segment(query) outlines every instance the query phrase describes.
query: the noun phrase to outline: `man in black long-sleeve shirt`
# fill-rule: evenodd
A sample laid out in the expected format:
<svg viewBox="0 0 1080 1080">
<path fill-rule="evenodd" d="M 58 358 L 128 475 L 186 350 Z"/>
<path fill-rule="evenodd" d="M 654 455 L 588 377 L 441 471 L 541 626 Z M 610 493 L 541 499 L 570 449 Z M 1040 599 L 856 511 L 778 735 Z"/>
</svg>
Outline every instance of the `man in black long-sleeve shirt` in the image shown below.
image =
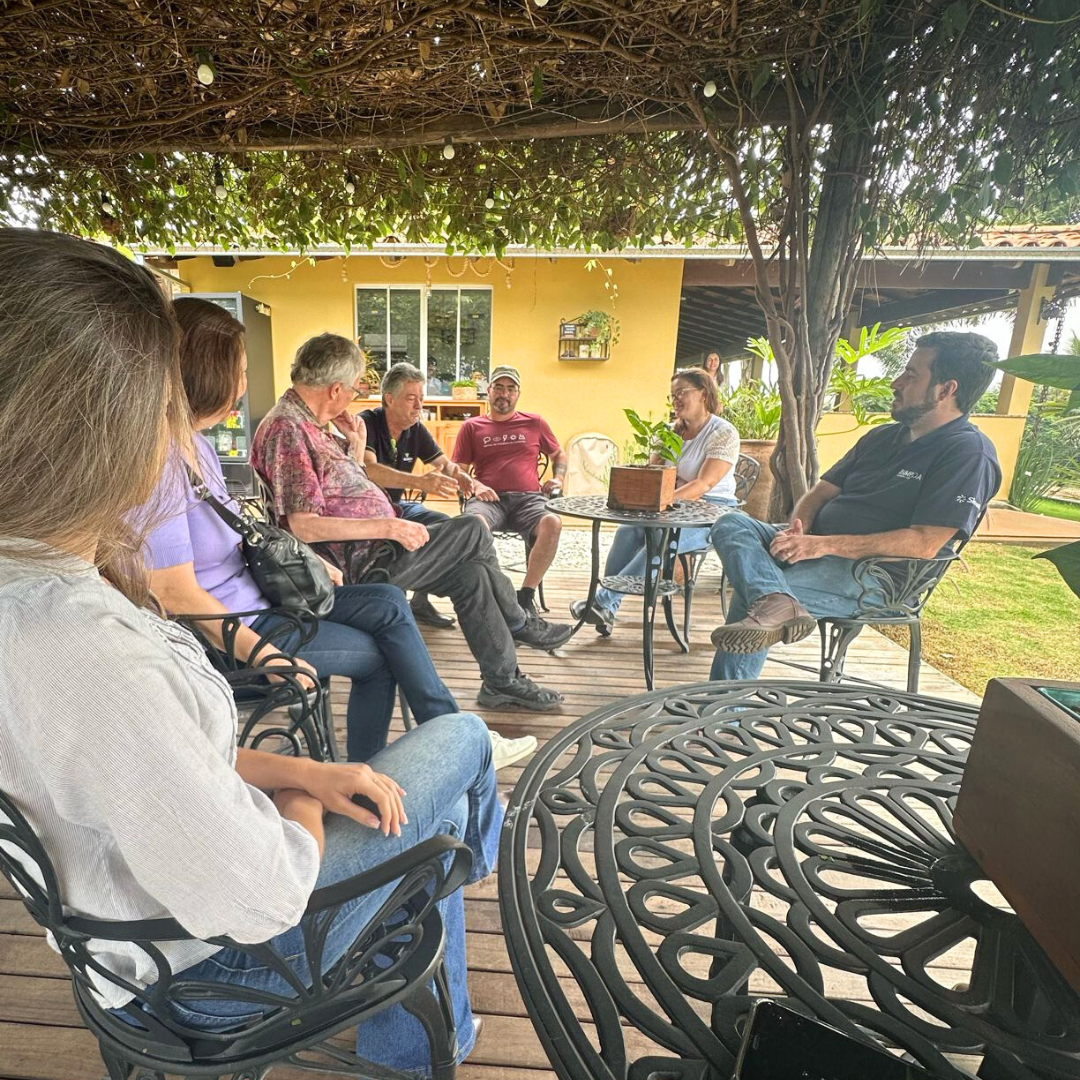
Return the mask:
<svg viewBox="0 0 1080 1080">
<path fill-rule="evenodd" d="M 855 560 L 868 556 L 935 557 L 959 537 L 968 538 L 1002 479 L 993 443 L 968 421 L 968 413 L 992 381 L 997 350 L 991 341 L 979 334 L 941 332 L 922 336 L 903 373 L 894 382 L 891 414 L 897 422 L 872 429 L 796 503 L 787 530 L 736 513 L 723 516 L 710 535 L 734 591 L 727 622 L 712 633 L 717 650 L 710 676 L 714 679 L 752 679 L 758 677 L 771 644 L 798 641 L 812 632 L 819 617 L 852 615 L 862 589 L 852 573 Z"/>
</svg>

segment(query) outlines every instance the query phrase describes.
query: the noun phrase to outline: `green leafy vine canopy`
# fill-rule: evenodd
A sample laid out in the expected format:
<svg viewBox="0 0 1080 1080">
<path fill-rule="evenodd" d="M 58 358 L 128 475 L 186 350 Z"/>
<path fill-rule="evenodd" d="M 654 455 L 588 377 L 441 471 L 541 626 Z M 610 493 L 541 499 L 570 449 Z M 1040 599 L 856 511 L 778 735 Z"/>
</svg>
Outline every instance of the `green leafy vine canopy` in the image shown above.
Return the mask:
<svg viewBox="0 0 1080 1080">
<path fill-rule="evenodd" d="M 814 177 L 836 132 L 865 132 L 874 145 L 863 178 L 868 195 L 862 229 L 867 244 L 968 238 L 983 221 L 1061 215 L 1080 195 L 1080 20 L 1074 0 L 511 0 L 236 0 L 226 6 L 185 0 L 20 0 L 0 9 L 0 216 L 92 235 L 104 231 L 134 247 L 202 243 L 303 251 L 321 242 L 360 247 L 385 238 L 443 243 L 451 251 L 502 251 L 508 244 L 612 250 L 634 246 L 738 241 L 743 233 L 725 165 L 704 137 L 706 126 L 733 152 L 757 221 L 780 228 L 791 194 L 792 127 L 818 133 L 795 175 Z"/>
</svg>

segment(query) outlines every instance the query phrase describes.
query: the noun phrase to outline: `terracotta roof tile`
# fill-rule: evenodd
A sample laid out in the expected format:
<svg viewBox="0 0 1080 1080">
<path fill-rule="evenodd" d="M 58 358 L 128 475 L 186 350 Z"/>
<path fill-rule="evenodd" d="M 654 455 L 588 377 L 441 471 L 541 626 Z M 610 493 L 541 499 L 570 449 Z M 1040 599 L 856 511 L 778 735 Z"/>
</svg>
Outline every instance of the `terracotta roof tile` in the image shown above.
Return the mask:
<svg viewBox="0 0 1080 1080">
<path fill-rule="evenodd" d="M 1080 248 L 1080 225 L 1014 226 L 1000 227 L 982 232 L 981 237 L 985 246 L 1001 247 L 1050 248 Z"/>
</svg>

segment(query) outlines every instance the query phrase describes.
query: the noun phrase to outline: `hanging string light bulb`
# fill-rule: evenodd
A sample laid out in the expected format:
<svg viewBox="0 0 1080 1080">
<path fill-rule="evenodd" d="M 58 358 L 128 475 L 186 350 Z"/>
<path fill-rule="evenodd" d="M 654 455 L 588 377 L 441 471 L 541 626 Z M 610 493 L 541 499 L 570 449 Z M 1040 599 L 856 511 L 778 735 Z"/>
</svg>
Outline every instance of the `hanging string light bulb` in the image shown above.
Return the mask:
<svg viewBox="0 0 1080 1080">
<path fill-rule="evenodd" d="M 456 153 L 452 137 L 448 135 L 444 140 L 442 155 L 444 159 L 451 160 L 455 157 Z"/>
<path fill-rule="evenodd" d="M 224 177 L 220 165 L 216 165 L 214 171 L 214 194 L 218 201 L 223 201 L 227 198 L 228 192 L 224 182 Z"/>
<path fill-rule="evenodd" d="M 355 181 L 353 175 L 350 173 L 346 173 L 344 188 L 346 194 L 350 196 L 354 194 L 356 189 Z"/>
<path fill-rule="evenodd" d="M 214 82 L 215 76 L 215 69 L 212 60 L 208 54 L 201 52 L 197 54 L 197 62 L 196 75 L 198 82 L 204 86 L 209 86 Z"/>
<path fill-rule="evenodd" d="M 545 7 L 549 0 L 534 0 L 535 7 L 541 8 Z"/>
<path fill-rule="evenodd" d="M 100 206 L 102 213 L 111 216 L 115 216 L 115 206 L 105 192 L 100 193 Z"/>
<path fill-rule="evenodd" d="M 712 98 L 717 92 L 717 85 L 715 81 L 710 80 L 703 85 L 703 95 L 707 98 Z"/>
<path fill-rule="evenodd" d="M 495 205 L 495 196 L 494 185 L 490 184 L 488 189 L 484 204 L 485 208 L 490 211 L 494 209 Z"/>
</svg>

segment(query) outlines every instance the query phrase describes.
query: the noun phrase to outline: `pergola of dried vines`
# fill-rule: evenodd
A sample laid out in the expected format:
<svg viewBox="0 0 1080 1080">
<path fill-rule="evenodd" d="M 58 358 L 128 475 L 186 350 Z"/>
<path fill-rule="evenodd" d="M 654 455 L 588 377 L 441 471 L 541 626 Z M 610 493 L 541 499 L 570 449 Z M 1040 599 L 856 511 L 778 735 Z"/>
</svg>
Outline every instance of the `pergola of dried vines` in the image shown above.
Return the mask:
<svg viewBox="0 0 1080 1080">
<path fill-rule="evenodd" d="M 1075 0 L 555 0 L 451 0 L 441 3 L 398 0 L 237 0 L 228 6 L 175 0 L 23 0 L 0 8 L 0 214 L 87 233 L 106 231 L 132 246 L 200 242 L 303 249 L 324 241 L 361 246 L 384 237 L 445 242 L 450 250 L 500 250 L 508 243 L 612 249 L 657 241 L 746 240 L 758 270 L 758 292 L 781 375 L 785 415 L 775 462 L 782 501 L 789 504 L 817 475 L 813 433 L 861 254 L 868 244 L 935 236 L 964 239 L 985 219 L 1080 192 L 1080 120 L 1074 76 L 1080 66 Z"/>
</svg>

